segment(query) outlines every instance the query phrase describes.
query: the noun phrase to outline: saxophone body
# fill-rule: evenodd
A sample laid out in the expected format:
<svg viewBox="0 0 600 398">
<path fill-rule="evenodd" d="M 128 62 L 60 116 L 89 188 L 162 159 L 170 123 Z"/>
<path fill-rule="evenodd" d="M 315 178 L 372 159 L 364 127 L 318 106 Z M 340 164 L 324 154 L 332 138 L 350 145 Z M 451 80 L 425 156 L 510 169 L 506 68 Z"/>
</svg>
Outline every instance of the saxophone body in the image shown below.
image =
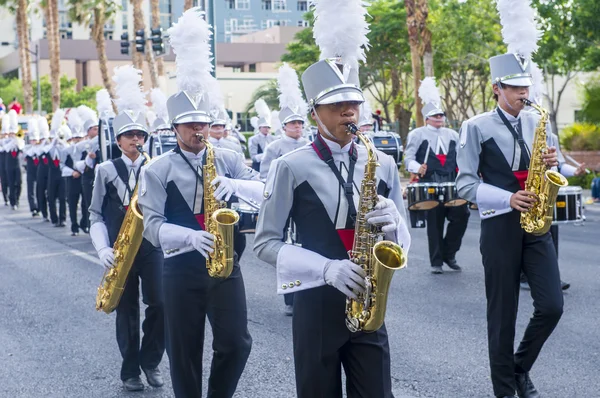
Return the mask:
<svg viewBox="0 0 600 398">
<path fill-rule="evenodd" d="M 206 261 L 209 276 L 216 278 L 228 278 L 232 272 L 234 263 L 234 232 L 235 226 L 239 221 L 239 215 L 236 211 L 226 208 L 227 203 L 214 198 L 215 187 L 211 183 L 217 176 L 215 161 L 214 146 L 201 134 L 197 134 L 198 139 L 206 144 L 206 163 L 203 167 L 203 174 L 204 188 L 203 195 L 204 205 L 205 225 L 206 231 L 215 236 L 215 245 L 214 250 L 209 256 Z"/>
<path fill-rule="evenodd" d="M 370 212 L 378 202 L 376 172 L 378 165 L 375 150 L 371 142 L 360 133 L 354 124 L 350 124 L 347 129 L 351 134 L 356 134 L 367 149 L 368 159 L 366 164 L 362 183 L 355 227 L 353 248 L 349 253 L 350 260 L 361 266 L 366 273 L 365 281 L 366 289 L 364 293 L 358 295 L 357 299 L 346 298 L 346 325 L 351 332 L 373 332 L 379 329 L 384 321 L 390 284 L 395 271 L 405 267 L 407 259 L 403 249 L 394 242 L 382 240 L 384 235 L 380 227 L 368 224 L 366 220 L 366 214 Z"/>
<path fill-rule="evenodd" d="M 110 269 L 106 270 L 100 285 L 97 290 L 96 305 L 96 311 L 103 311 L 108 314 L 115 310 L 118 305 L 124 290 L 128 275 L 141 245 L 143 238 L 143 216 L 138 206 L 137 184 L 120 228 L 117 238 L 113 246 L 114 254 L 114 264 Z M 136 147 L 140 153 L 145 157 L 147 162 L 151 160 L 140 144 Z"/>
<path fill-rule="evenodd" d="M 544 162 L 542 156 L 547 150 L 547 138 L 546 127 L 548 119 L 548 112 L 539 106 L 526 99 L 521 100 L 527 105 L 532 107 L 541 114 L 541 118 L 535 130 L 532 146 L 528 176 L 525 183 L 525 190 L 535 193 L 539 199 L 528 212 L 522 212 L 520 220 L 521 226 L 526 232 L 537 236 L 542 235 L 548 232 L 551 226 L 553 219 L 553 212 L 558 192 L 561 187 L 569 186 L 566 178 L 559 173 L 548 168 Z"/>
</svg>

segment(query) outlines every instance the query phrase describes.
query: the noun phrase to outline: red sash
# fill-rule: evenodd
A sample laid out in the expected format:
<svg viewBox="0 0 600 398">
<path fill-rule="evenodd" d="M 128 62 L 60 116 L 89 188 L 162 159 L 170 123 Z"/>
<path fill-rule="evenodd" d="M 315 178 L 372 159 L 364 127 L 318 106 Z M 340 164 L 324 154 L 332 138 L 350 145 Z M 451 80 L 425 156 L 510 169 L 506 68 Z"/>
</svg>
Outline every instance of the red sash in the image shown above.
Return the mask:
<svg viewBox="0 0 600 398">
<path fill-rule="evenodd" d="M 39 158 L 36 157 L 34 158 L 33 159 L 34 166 L 38 166 L 39 162 Z"/>
<path fill-rule="evenodd" d="M 353 247 L 355 230 L 353 229 L 338 229 L 337 232 L 346 250 L 347 251 L 351 251 Z"/>
<path fill-rule="evenodd" d="M 526 189 L 525 188 L 525 182 L 528 176 L 528 170 L 524 170 L 526 171 L 513 171 L 514 176 L 516 177 L 522 190 Z"/>
<path fill-rule="evenodd" d="M 440 162 L 442 167 L 444 167 L 447 159 L 447 155 L 445 154 L 437 154 L 436 156 L 437 158 Z"/>
<path fill-rule="evenodd" d="M 44 165 L 48 165 L 48 158 L 45 156 L 44 155 L 43 160 Z"/>
<path fill-rule="evenodd" d="M 201 226 L 202 230 L 206 230 L 205 226 L 204 215 L 205 214 L 196 214 L 195 217 L 199 225 Z"/>
<path fill-rule="evenodd" d="M 18 153 L 18 152 L 14 150 L 10 152 L 12 153 L 11 154 L 13 158 L 16 158 Z"/>
<path fill-rule="evenodd" d="M 54 166 L 58 168 L 60 163 L 60 159 L 54 159 L 53 162 Z"/>
</svg>

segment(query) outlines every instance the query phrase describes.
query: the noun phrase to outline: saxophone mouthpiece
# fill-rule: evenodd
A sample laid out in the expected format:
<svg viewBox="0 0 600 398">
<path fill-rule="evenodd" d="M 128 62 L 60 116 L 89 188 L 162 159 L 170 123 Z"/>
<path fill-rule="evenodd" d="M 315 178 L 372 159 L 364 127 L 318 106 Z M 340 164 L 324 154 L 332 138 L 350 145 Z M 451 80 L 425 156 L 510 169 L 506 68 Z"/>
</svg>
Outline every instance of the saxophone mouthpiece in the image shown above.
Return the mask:
<svg viewBox="0 0 600 398">
<path fill-rule="evenodd" d="M 348 125 L 347 123 L 347 127 L 346 131 L 350 134 L 354 134 L 355 135 L 357 134 L 359 130 L 357 126 L 353 123 L 349 123 Z"/>
<path fill-rule="evenodd" d="M 532 102 L 533 101 L 528 100 L 530 99 L 524 98 L 519 99 L 527 106 L 531 106 Z"/>
<path fill-rule="evenodd" d="M 136 148 L 139 152 L 143 154 L 144 152 L 143 146 L 140 144 L 136 144 Z"/>
</svg>

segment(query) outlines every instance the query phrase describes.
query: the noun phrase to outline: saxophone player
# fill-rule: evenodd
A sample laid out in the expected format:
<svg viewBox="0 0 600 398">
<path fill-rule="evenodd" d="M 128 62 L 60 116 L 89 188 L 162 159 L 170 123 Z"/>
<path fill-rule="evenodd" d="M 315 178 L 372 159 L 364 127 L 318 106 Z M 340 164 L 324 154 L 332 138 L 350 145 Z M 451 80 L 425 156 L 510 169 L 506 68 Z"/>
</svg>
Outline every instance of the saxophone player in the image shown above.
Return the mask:
<svg viewBox="0 0 600 398">
<path fill-rule="evenodd" d="M 523 190 L 527 176 L 535 130 L 540 118 L 537 114 L 523 111 L 532 81 L 529 55 L 508 53 L 490 58 L 493 91 L 498 105 L 493 111 L 476 116 L 463 123 L 460 133 L 460 148 L 457 156 L 459 172 L 457 183 L 459 196 L 478 205 L 481 222 L 480 248 L 484 266 L 487 304 L 488 344 L 493 389 L 496 397 L 514 397 L 531 398 L 540 396 L 529 377 L 529 373 L 544 344 L 558 323 L 563 311 L 563 298 L 555 248 L 549 233 L 539 236 L 527 233 L 520 226 L 521 212 L 527 212 L 536 201 L 536 194 Z M 516 352 L 514 352 L 515 324 L 517 313 L 519 289 L 519 277 L 521 270 L 528 276 L 535 310 Z M 542 158 L 547 167 L 558 166 L 556 148 L 550 146 Z"/>
<path fill-rule="evenodd" d="M 108 160 L 96 166 L 95 177 L 90 208 L 90 237 L 101 261 L 105 268 L 110 268 L 115 262 L 113 247 L 117 238 L 132 196 L 135 190 L 142 164 L 146 161 L 136 147 L 143 144 L 148 136 L 144 111 L 144 102 L 138 104 L 135 100 L 139 98 L 144 99 L 137 84 L 141 79 L 141 72 L 130 66 L 123 66 L 115 70 L 116 91 L 118 98 L 116 102 L 120 112 L 115 118 L 113 124 L 118 145 L 122 153 L 120 158 Z M 161 286 L 162 280 L 161 275 L 163 260 L 162 252 L 156 248 L 147 240 L 143 240 L 127 278 L 127 282 L 120 301 L 116 309 L 116 328 L 117 342 L 123 359 L 120 374 L 124 389 L 128 391 L 144 390 L 144 385 L 140 377 L 140 367 L 144 372 L 149 384 L 154 387 L 162 387 L 163 379 L 158 366 L 162 359 L 165 347 L 164 316 Z M 140 318 L 139 293 L 140 279 L 141 283 L 142 300 L 146 305 L 145 318 L 141 326 L 144 333 L 140 343 Z M 126 95 L 136 91 L 140 92 L 139 97 L 128 100 Z"/>
<path fill-rule="evenodd" d="M 219 85 L 210 74 L 210 50 L 206 33 L 211 30 L 198 6 L 186 11 L 169 32 L 172 47 L 176 55 L 179 91 L 167 100 L 168 117 L 178 142 L 177 148 L 157 158 L 142 171 L 139 201 L 144 215 L 144 236 L 165 253 L 163 276 L 163 295 L 165 300 L 166 342 L 175 397 L 202 397 L 203 356 L 205 321 L 208 316 L 213 333 L 213 356 L 208 385 L 208 397 L 232 397 L 251 350 L 252 340 L 248 330 L 245 290 L 238 259 L 241 248 L 239 230 L 234 231 L 234 249 L 233 270 L 228 278 L 214 278 L 209 275 L 206 264 L 207 256 L 214 251 L 215 237 L 205 229 L 204 204 L 212 201 L 229 200 L 233 194 L 261 202 L 264 184 L 258 180 L 258 173 L 245 165 L 242 157 L 232 150 L 210 146 L 210 152 L 205 144 L 209 134 L 211 102 L 217 110 L 223 106 L 216 98 L 223 97 L 208 89 Z M 213 197 L 204 197 L 211 184 L 216 187 Z M 205 171 L 214 170 L 215 178 L 206 179 Z"/>
<path fill-rule="evenodd" d="M 357 208 L 367 156 L 366 147 L 353 143 L 353 136 L 347 133 L 347 124 L 358 122 L 360 105 L 365 100 L 358 85 L 358 70 L 351 71 L 348 81 L 334 60 L 326 59 L 311 65 L 302 76 L 305 93 L 312 107 L 311 117 L 317 122 L 318 134 L 313 143 L 282 156 L 271 164 L 265 187 L 265 197 L 258 220 L 254 250 L 259 258 L 277 267 L 278 294 L 294 293 L 293 335 L 297 395 L 301 398 L 342 397 L 341 365 L 345 369 L 347 380 L 347 396 L 352 397 L 392 397 L 391 386 L 389 345 L 385 326 L 372 333 L 350 333 L 345 324 L 346 297 L 354 298 L 365 289 L 365 271 L 349 260 L 348 250 L 352 249 Z M 411 241 L 404 220 L 404 209 L 397 167 L 391 157 L 377 151 L 380 166 L 377 170 L 377 191 L 381 196 L 375 210 L 365 215 L 368 222 L 382 225 L 388 239 L 402 244 L 407 251 Z M 285 225 L 290 215 L 295 221 L 297 230 L 302 239 L 302 247 L 285 243 Z"/>
</svg>

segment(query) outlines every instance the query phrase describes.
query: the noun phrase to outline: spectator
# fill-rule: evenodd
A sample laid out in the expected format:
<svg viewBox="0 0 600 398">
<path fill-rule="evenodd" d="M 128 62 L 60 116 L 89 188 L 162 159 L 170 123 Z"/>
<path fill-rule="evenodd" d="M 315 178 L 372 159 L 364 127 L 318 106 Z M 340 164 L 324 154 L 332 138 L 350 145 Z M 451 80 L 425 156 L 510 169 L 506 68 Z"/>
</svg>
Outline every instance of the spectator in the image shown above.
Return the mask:
<svg viewBox="0 0 600 398">
<path fill-rule="evenodd" d="M 14 109 L 17 114 L 21 114 L 22 107 L 20 103 L 18 101 L 16 97 L 14 97 L 13 100 L 9 106 L 9 110 Z"/>
<path fill-rule="evenodd" d="M 3 103 L 3 101 L 1 97 L 0 100 L 0 116 L 6 112 L 6 107 Z"/>
<path fill-rule="evenodd" d="M 591 186 L 591 190 L 592 196 L 594 203 L 599 203 L 600 201 L 600 177 L 597 177 L 593 179 Z"/>
</svg>

